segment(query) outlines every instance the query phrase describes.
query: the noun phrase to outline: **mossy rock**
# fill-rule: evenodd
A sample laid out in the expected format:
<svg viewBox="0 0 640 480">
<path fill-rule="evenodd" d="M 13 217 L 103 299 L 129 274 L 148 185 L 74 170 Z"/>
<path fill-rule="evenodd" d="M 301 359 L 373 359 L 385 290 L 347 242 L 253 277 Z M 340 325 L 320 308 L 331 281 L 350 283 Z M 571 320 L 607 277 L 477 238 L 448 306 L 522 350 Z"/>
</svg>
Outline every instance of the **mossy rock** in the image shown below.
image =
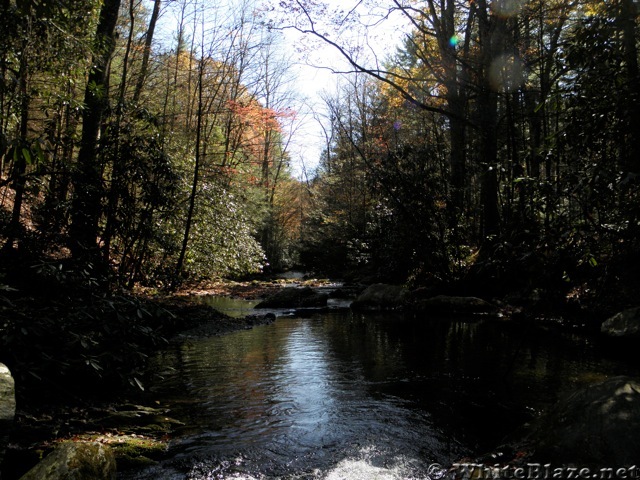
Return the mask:
<svg viewBox="0 0 640 480">
<path fill-rule="evenodd" d="M 20 480 L 116 480 L 116 463 L 114 454 L 110 447 L 97 442 L 88 443 L 80 442 L 66 442 L 60 444 L 38 464 L 23 476 Z"/>
<path fill-rule="evenodd" d="M 120 471 L 127 469 L 151 465 L 157 463 L 157 460 L 165 455 L 167 448 L 167 443 L 145 437 L 129 436 L 121 436 L 114 439 L 111 444 L 116 460 L 118 467 Z"/>
<path fill-rule="evenodd" d="M 85 440 L 107 444 L 113 452 L 118 469 L 118 471 L 134 468 L 146 466 L 154 464 L 165 455 L 168 447 L 168 442 L 164 441 L 148 436 L 136 434 L 126 435 L 92 435 L 88 434 L 81 437 Z"/>
</svg>

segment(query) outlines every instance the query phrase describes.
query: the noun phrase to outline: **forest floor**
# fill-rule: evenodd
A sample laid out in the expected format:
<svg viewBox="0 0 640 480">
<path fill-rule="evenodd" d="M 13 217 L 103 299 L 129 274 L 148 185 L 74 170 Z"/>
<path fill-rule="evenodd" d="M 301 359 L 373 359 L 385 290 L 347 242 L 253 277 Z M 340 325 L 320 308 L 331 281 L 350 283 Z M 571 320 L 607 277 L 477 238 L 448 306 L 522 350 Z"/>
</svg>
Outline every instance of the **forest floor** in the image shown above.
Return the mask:
<svg viewBox="0 0 640 480">
<path fill-rule="evenodd" d="M 246 280 L 236 280 L 222 279 L 212 280 L 184 286 L 173 297 L 187 297 L 213 295 L 214 296 L 223 296 L 246 299 L 261 299 L 282 288 L 293 285 L 300 286 L 320 287 L 333 283 L 331 279 L 300 276 L 296 276 L 292 278 L 267 277 L 258 279 Z"/>
</svg>

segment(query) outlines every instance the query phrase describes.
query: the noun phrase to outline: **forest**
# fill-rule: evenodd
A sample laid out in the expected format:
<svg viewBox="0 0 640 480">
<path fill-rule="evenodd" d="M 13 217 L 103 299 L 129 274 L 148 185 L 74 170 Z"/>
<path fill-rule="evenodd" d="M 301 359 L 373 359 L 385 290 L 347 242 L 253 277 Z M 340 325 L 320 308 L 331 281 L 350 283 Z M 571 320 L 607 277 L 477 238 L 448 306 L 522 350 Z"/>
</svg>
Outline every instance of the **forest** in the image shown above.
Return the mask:
<svg viewBox="0 0 640 480">
<path fill-rule="evenodd" d="M 536 295 L 548 309 L 591 318 L 632 305 L 638 285 L 640 209 L 640 83 L 636 2 L 629 0 L 414 0 L 363 1 L 351 10 L 320 1 L 284 0 L 276 4 L 247 1 L 215 6 L 204 0 L 0 0 L 0 188 L 0 358 L 26 382 L 42 382 L 43 371 L 61 373 L 83 369 L 101 382 L 110 377 L 139 388 L 146 346 L 161 343 L 166 332 L 158 322 L 170 317 L 138 292 L 173 292 L 220 278 L 255 278 L 294 268 L 366 283 L 380 281 L 492 298 Z M 298 34 L 300 55 L 311 54 L 317 42 L 331 47 L 349 63 L 336 87 L 325 92 L 323 109 L 311 113 L 293 91 L 295 61 L 284 47 L 283 34 Z M 395 53 L 371 58 L 366 35 L 351 36 L 394 17 L 404 22 Z M 325 140 L 321 158 L 304 160 L 314 169 L 297 170 L 293 143 L 303 144 L 301 120 L 316 115 Z"/>
<path fill-rule="evenodd" d="M 428 2 L 422 7 L 394 2 L 380 16 L 399 12 L 411 21 L 398 52 L 369 68 L 347 44 L 335 44 L 354 67 L 335 91 L 325 94 L 325 149 L 316 170 L 294 179 L 289 149 L 298 119 L 287 77 L 292 72 L 276 35 L 290 28 L 331 43 L 331 14 L 320 4 L 296 2 L 280 4 L 282 18 L 272 16 L 269 6 L 242 4 L 221 10 L 196 3 L 171 4 L 176 21 L 172 31 L 155 32 L 166 6 L 160 2 L 96 2 L 3 2 L 1 164 L 3 264 L 13 268 L 87 272 L 91 278 L 130 290 L 136 285 L 175 288 L 186 280 L 243 275 L 301 265 L 336 275 L 361 268 L 403 282 L 453 281 L 480 269 L 496 281 L 565 285 L 564 290 L 579 289 L 583 280 L 617 275 L 615 261 L 627 266 L 636 248 L 638 147 L 638 72 L 635 4 L 630 1 Z M 343 12 L 340 29 L 360 20 Z"/>
</svg>

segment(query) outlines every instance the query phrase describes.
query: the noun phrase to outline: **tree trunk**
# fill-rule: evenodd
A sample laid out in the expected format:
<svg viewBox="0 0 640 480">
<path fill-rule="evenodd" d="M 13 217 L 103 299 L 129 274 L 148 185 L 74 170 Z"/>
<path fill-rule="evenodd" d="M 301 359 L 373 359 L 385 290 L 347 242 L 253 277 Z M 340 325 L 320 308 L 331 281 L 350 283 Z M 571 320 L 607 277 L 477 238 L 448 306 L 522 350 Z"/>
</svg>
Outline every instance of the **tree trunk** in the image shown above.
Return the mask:
<svg viewBox="0 0 640 480">
<path fill-rule="evenodd" d="M 89 74 L 84 99 L 85 106 L 82 116 L 82 133 L 77 168 L 73 179 L 74 193 L 72 204 L 72 221 L 70 229 L 70 246 L 74 258 L 87 257 L 96 259 L 98 255 L 98 226 L 100 218 L 103 190 L 101 169 L 97 157 L 100 127 L 108 104 L 108 66 L 115 47 L 115 31 L 121 0 L 105 0 L 102 6 L 96 32 L 92 68 Z"/>
<path fill-rule="evenodd" d="M 482 166 L 481 187 L 481 197 L 483 213 L 483 229 L 482 233 L 484 240 L 500 233 L 500 217 L 498 191 L 497 136 L 496 132 L 497 124 L 497 93 L 492 91 L 483 91 L 480 95 L 486 97 L 481 104 L 483 109 L 481 131 L 481 162 Z"/>
<path fill-rule="evenodd" d="M 148 67 L 151 50 L 156 24 L 159 17 L 161 5 L 161 0 L 154 0 L 154 5 L 145 37 L 145 42 L 139 77 L 134 91 L 133 100 L 134 105 L 138 103 L 148 72 Z"/>
<path fill-rule="evenodd" d="M 182 244 L 178 260 L 176 266 L 172 287 L 175 288 L 179 285 L 189 241 L 190 232 L 193 220 L 201 165 L 201 145 L 203 110 L 203 92 L 204 70 L 204 58 L 201 58 L 199 62 L 197 87 L 198 91 L 198 105 L 196 123 L 195 156 L 195 161 L 191 193 L 189 199 L 189 203 Z"/>
<path fill-rule="evenodd" d="M 480 162 L 482 170 L 481 183 L 481 198 L 483 214 L 483 225 L 482 236 L 485 241 L 500 233 L 500 214 L 498 200 L 498 176 L 497 139 L 498 101 L 497 86 L 492 84 L 490 75 L 493 62 L 497 59 L 502 47 L 502 32 L 506 20 L 497 15 L 490 15 L 486 0 L 480 0 L 479 31 L 481 54 L 481 83 L 478 94 L 479 125 L 480 141 Z"/>
<path fill-rule="evenodd" d="M 626 68 L 629 95 L 629 113 L 627 121 L 627 130 L 628 140 L 626 160 L 627 165 L 625 165 L 629 172 L 640 174 L 640 134 L 637 132 L 640 124 L 640 79 L 638 61 L 638 52 L 636 42 L 636 26 L 637 8 L 634 0 L 621 0 L 621 16 L 620 20 L 622 25 L 624 56 Z"/>
<path fill-rule="evenodd" d="M 465 203 L 466 169 L 466 127 L 463 122 L 457 119 L 450 119 L 450 129 L 449 133 L 450 143 L 450 168 L 451 188 L 452 192 L 451 196 L 454 215 L 454 224 L 457 223 L 457 216 L 461 214 L 464 210 Z M 452 104 L 450 101 L 449 105 L 451 108 Z"/>
<path fill-rule="evenodd" d="M 449 113 L 448 117 L 450 125 L 449 131 L 450 149 L 449 159 L 450 175 L 452 216 L 451 221 L 453 225 L 457 224 L 457 216 L 464 210 L 465 202 L 464 194 L 466 183 L 466 128 L 465 115 L 466 103 L 465 86 L 461 85 L 461 77 L 465 75 L 459 72 L 460 63 L 456 46 L 452 41 L 456 35 L 456 9 L 454 0 L 442 1 L 437 7 L 433 0 L 429 0 L 428 3 L 431 20 L 437 39 L 438 47 L 443 69 L 444 83 L 446 87 L 446 100 Z M 472 7 L 468 13 L 464 55 L 468 53 L 471 24 L 474 15 Z M 463 63 L 462 72 L 466 68 Z"/>
<path fill-rule="evenodd" d="M 638 220 L 640 216 L 640 209 L 637 196 L 640 172 L 640 135 L 638 131 L 640 123 L 640 76 L 638 62 L 638 53 L 636 39 L 636 19 L 638 13 L 636 3 L 632 0 L 621 0 L 620 20 L 623 37 L 623 52 L 626 68 L 628 98 L 627 103 L 628 112 L 625 119 L 625 133 L 626 141 L 622 170 L 628 174 L 622 187 L 622 194 L 629 206 L 627 212 L 629 237 L 637 238 L 640 227 Z"/>
<path fill-rule="evenodd" d="M 26 182 L 25 178 L 27 163 L 27 159 L 23 150 L 28 150 L 28 143 L 27 136 L 28 132 L 29 110 L 30 100 L 28 88 L 29 73 L 28 54 L 28 44 L 29 40 L 28 36 L 30 20 L 26 20 L 27 25 L 25 36 L 22 42 L 22 54 L 20 58 L 19 81 L 19 92 L 21 99 L 21 106 L 19 134 L 20 135 L 19 144 L 14 147 L 14 162 L 12 175 L 13 179 L 13 187 L 15 192 L 12 212 L 8 228 L 7 240 L 3 248 L 6 252 L 13 249 L 15 240 L 19 236 L 20 227 L 21 213 L 25 190 Z"/>
<path fill-rule="evenodd" d="M 126 161 L 122 156 L 120 150 L 121 141 L 120 134 L 125 110 L 126 94 L 128 75 L 129 58 L 132 47 L 135 27 L 135 9 L 134 0 L 129 1 L 129 30 L 123 62 L 122 73 L 117 101 L 115 124 L 109 137 L 109 142 L 112 146 L 112 172 L 107 204 L 105 225 L 102 237 L 103 244 L 102 248 L 104 261 L 108 264 L 110 257 L 112 240 L 118 229 L 118 209 L 121 193 L 125 187 L 126 167 Z"/>
</svg>

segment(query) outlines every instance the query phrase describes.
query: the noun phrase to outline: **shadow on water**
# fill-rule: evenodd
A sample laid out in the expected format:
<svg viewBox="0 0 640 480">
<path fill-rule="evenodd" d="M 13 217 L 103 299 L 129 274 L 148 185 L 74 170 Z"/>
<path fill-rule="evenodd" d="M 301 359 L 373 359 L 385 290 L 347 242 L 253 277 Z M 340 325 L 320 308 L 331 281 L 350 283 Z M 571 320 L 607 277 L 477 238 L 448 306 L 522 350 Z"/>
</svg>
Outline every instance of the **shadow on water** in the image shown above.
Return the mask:
<svg viewBox="0 0 640 480">
<path fill-rule="evenodd" d="M 595 346 L 582 338 L 560 337 L 524 325 L 486 320 L 469 322 L 384 315 L 360 315 L 347 312 L 333 312 L 306 318 L 281 318 L 271 325 L 220 337 L 191 341 L 164 352 L 154 360 L 154 370 L 164 378 L 152 391 L 183 425 L 172 441 L 169 461 L 143 471 L 124 473 L 121 478 L 156 479 L 255 478 L 425 478 L 427 464 L 452 462 L 465 455 L 490 450 L 536 412 L 552 403 L 559 395 L 601 377 L 632 372 L 623 364 L 598 357 Z"/>
</svg>

